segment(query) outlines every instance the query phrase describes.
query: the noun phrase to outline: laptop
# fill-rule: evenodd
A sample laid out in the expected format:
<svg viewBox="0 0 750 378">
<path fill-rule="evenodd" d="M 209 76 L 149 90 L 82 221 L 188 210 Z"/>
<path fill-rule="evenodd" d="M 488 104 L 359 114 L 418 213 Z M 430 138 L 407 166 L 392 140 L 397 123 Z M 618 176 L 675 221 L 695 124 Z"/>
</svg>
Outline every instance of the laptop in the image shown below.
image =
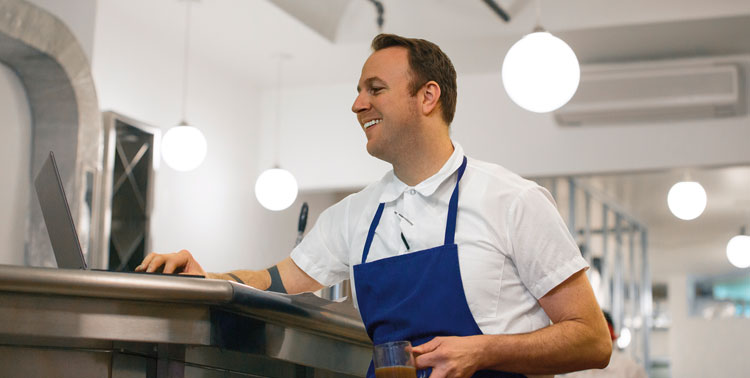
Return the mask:
<svg viewBox="0 0 750 378">
<path fill-rule="evenodd" d="M 88 270 L 80 244 L 62 182 L 53 152 L 50 151 L 49 155 L 35 179 L 35 188 L 49 236 L 58 268 Z M 204 277 L 200 275 L 179 275 L 183 277 Z M 127 273 L 145 273 L 143 272 L 123 272 Z"/>
</svg>

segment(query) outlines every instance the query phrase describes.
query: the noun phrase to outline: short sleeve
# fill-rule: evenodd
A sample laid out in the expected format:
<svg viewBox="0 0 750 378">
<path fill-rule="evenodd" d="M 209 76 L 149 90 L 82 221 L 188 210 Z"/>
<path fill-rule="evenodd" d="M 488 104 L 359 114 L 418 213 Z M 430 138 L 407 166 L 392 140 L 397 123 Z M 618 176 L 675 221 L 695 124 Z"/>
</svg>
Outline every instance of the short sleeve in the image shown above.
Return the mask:
<svg viewBox="0 0 750 378">
<path fill-rule="evenodd" d="M 325 210 L 319 217 L 314 226 L 298 246 L 293 249 L 291 257 L 297 266 L 322 285 L 330 286 L 349 278 L 347 231 L 348 227 L 348 210 L 349 198 L 347 198 Z"/>
<path fill-rule="evenodd" d="M 551 196 L 547 190 L 538 186 L 525 189 L 520 193 L 508 210 L 508 239 L 511 243 L 513 259 L 522 281 L 535 298 L 539 299 L 558 285 L 577 272 L 588 267 L 568 229 L 557 210 Z"/>
</svg>

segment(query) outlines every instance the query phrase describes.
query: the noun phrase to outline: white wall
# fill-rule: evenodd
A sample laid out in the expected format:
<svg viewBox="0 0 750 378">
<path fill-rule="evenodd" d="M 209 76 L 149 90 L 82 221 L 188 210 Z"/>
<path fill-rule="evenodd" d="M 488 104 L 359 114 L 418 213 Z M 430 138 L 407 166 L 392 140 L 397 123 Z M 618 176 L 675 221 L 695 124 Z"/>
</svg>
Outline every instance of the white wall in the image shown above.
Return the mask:
<svg viewBox="0 0 750 378">
<path fill-rule="evenodd" d="M 750 359 L 746 358 L 747 351 L 750 350 L 750 327 L 747 319 L 725 319 L 709 320 L 688 316 L 688 298 L 691 288 L 688 279 L 685 275 L 675 275 L 670 277 L 668 283 L 669 303 L 672 319 L 672 324 L 669 331 L 670 337 L 669 349 L 671 364 L 672 377 L 688 378 L 719 377 L 745 377 L 750 369 Z"/>
<path fill-rule="evenodd" d="M 744 164 L 750 162 L 750 151 L 745 144 L 750 138 L 749 117 L 669 123 L 595 127 L 565 128 L 557 126 L 551 114 L 537 114 L 522 110 L 510 101 L 503 89 L 498 73 L 459 75 L 459 93 L 456 116 L 452 126 L 453 136 L 471 156 L 503 165 L 525 176 L 549 176 L 586 173 L 623 172 L 675 167 Z M 355 96 L 355 82 L 284 90 L 283 103 L 290 104 L 282 120 L 281 163 L 298 174 L 301 187 L 311 189 L 323 189 L 357 187 L 380 177 L 387 166 L 374 161 L 364 150 L 365 139 L 350 108 Z"/>
<path fill-rule="evenodd" d="M 187 115 L 187 121 L 203 130 L 209 147 L 206 159 L 198 169 L 187 173 L 177 172 L 162 163 L 155 177 L 155 199 L 152 217 L 152 249 L 158 253 L 189 249 L 207 271 L 223 271 L 240 268 L 258 269 L 267 267 L 289 254 L 296 235 L 296 218 L 299 208 L 297 204 L 285 212 L 278 213 L 265 210 L 258 204 L 254 196 L 255 179 L 260 172 L 259 155 L 259 126 L 262 110 L 261 93 L 254 85 L 216 66 L 209 57 L 191 55 Z M 127 3 L 118 1 L 99 1 L 93 70 L 101 106 L 165 130 L 179 122 L 181 109 L 183 52 L 181 43 L 184 23 L 168 21 L 181 18 L 184 2 L 157 2 L 148 15 L 132 14 Z M 213 42 L 195 39 L 196 44 Z"/>
<path fill-rule="evenodd" d="M 31 115 L 25 91 L 17 75 L 6 66 L 0 63 L 0 140 L 3 144 L 0 148 L 0 176 L 5 184 L 0 186 L 0 264 L 24 265 L 24 247 L 26 226 L 29 202 L 32 188 L 30 178 L 31 126 Z"/>
<path fill-rule="evenodd" d="M 280 120 L 279 165 L 293 173 L 302 189 L 323 190 L 343 190 L 363 187 L 380 178 L 391 166 L 372 157 L 366 152 L 366 138 L 354 115 L 350 110 L 355 97 L 356 77 L 352 83 L 348 83 L 323 87 L 317 86 L 282 89 L 282 105 L 284 110 Z M 271 112 L 266 112 L 272 116 L 263 117 L 262 122 L 261 164 L 265 167 L 273 165 L 274 147 L 274 136 L 277 121 Z M 264 91 L 264 109 L 275 109 L 275 90 Z"/>
</svg>

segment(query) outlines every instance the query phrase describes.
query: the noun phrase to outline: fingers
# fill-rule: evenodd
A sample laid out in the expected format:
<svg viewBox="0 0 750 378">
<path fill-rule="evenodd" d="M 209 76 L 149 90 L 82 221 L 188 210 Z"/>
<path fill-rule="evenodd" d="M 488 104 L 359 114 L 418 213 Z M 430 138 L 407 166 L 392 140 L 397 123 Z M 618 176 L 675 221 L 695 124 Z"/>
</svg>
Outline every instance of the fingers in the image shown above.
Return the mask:
<svg viewBox="0 0 750 378">
<path fill-rule="evenodd" d="M 179 273 L 198 274 L 206 276 L 206 274 L 197 262 L 193 258 L 189 251 L 185 250 L 178 251 L 180 252 L 166 254 L 150 253 L 139 266 L 135 268 L 135 271 L 152 273 L 160 270 L 164 273 L 168 274 Z"/>
<path fill-rule="evenodd" d="M 430 374 L 428 378 L 444 378 L 445 376 L 446 375 L 437 369 L 433 369 Z"/>
<path fill-rule="evenodd" d="M 170 258 L 167 258 L 165 261 L 164 267 L 162 272 L 166 274 L 170 274 L 174 273 L 177 266 L 176 256 L 170 256 Z"/>
<path fill-rule="evenodd" d="M 149 273 L 152 273 L 157 271 L 166 261 L 165 255 L 156 254 L 151 260 L 147 266 L 145 271 Z"/>
<path fill-rule="evenodd" d="M 148 254 L 141 263 L 140 265 L 135 268 L 135 271 L 139 272 L 147 270 L 146 269 L 146 267 L 148 267 L 153 258 L 157 256 L 158 255 L 152 252 L 153 253 Z"/>
<path fill-rule="evenodd" d="M 438 337 L 419 347 L 416 351 L 422 353 L 415 358 L 415 364 L 417 369 L 424 369 L 428 367 L 432 367 L 431 378 L 438 378 L 449 377 L 454 378 L 470 377 L 481 365 L 481 354 L 478 350 L 478 341 L 482 341 L 483 336 L 450 337 Z"/>
<path fill-rule="evenodd" d="M 183 249 L 176 254 L 179 258 L 177 264 L 178 270 L 181 274 L 185 274 L 198 275 L 206 276 L 206 273 L 200 265 L 194 258 L 190 252 Z"/>
<path fill-rule="evenodd" d="M 436 337 L 431 340 L 425 343 L 418 346 L 412 348 L 412 350 L 413 354 L 417 354 L 417 355 L 421 354 L 428 353 L 435 350 L 440 344 L 440 337 Z"/>
<path fill-rule="evenodd" d="M 436 356 L 434 352 L 435 352 L 441 342 L 440 338 L 438 337 L 433 339 L 428 342 L 421 345 L 413 348 L 412 351 L 415 356 L 415 364 L 417 369 L 422 369 L 430 367 L 434 367 L 436 364 L 436 360 L 439 360 L 439 356 Z M 435 371 L 430 375 L 435 377 Z"/>
<path fill-rule="evenodd" d="M 418 356 L 415 359 L 415 365 L 417 369 L 424 369 L 428 368 L 433 367 L 435 366 L 435 362 L 433 357 L 430 353 L 426 353 Z"/>
</svg>

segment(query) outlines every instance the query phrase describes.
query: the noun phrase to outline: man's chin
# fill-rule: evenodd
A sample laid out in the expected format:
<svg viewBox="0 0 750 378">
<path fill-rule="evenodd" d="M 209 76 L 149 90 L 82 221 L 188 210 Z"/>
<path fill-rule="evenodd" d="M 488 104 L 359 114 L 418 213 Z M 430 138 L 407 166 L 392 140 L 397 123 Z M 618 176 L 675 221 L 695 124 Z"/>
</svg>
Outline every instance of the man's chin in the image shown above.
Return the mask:
<svg viewBox="0 0 750 378">
<path fill-rule="evenodd" d="M 385 152 L 382 146 L 378 146 L 377 144 L 370 140 L 368 140 L 366 147 L 368 154 L 380 160 L 384 161 L 389 162 L 389 160 L 387 160 Z"/>
</svg>

